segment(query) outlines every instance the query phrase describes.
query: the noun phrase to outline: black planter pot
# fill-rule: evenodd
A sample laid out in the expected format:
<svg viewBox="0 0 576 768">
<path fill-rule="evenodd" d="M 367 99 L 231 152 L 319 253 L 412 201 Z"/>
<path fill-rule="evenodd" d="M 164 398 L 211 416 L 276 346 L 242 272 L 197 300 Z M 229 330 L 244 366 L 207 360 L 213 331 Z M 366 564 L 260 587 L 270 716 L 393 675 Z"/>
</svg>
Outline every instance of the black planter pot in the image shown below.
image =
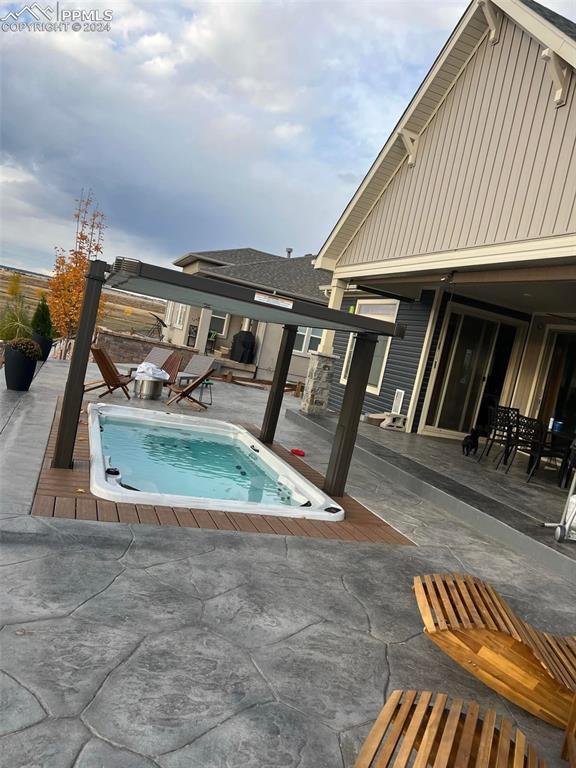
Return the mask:
<svg viewBox="0 0 576 768">
<path fill-rule="evenodd" d="M 4 366 L 6 383 L 7 388 L 11 390 L 22 391 L 27 391 L 30 387 L 36 368 L 36 360 L 27 357 L 17 350 L 11 349 L 9 345 L 5 347 L 5 362 Z"/>
<path fill-rule="evenodd" d="M 43 336 L 34 331 L 32 334 L 32 339 L 39 344 L 42 353 L 41 362 L 45 362 L 49 356 L 53 343 L 52 339 Z"/>
</svg>

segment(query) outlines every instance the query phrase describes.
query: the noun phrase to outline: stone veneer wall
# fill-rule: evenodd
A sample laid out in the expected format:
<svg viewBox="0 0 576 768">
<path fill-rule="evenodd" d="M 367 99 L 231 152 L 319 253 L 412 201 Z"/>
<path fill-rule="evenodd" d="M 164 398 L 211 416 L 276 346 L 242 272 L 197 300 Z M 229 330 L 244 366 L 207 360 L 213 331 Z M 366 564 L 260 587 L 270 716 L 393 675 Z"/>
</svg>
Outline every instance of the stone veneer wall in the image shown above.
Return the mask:
<svg viewBox="0 0 576 768">
<path fill-rule="evenodd" d="M 320 415 L 326 412 L 329 398 L 333 375 L 334 366 L 337 356 L 315 352 L 311 352 L 309 356 L 309 366 L 303 396 L 301 408 L 302 412 L 311 415 Z"/>
<path fill-rule="evenodd" d="M 104 328 L 98 328 L 96 335 L 96 344 L 106 349 L 114 362 L 121 364 L 139 364 L 144 360 L 153 347 L 158 347 L 181 353 L 183 357 L 182 364 L 183 370 L 195 353 L 192 348 L 168 343 L 140 336 L 111 331 Z M 241 363 L 220 357 L 216 353 L 215 358 L 220 364 L 220 373 L 231 371 L 236 376 L 249 379 L 254 377 L 257 365 Z"/>
<path fill-rule="evenodd" d="M 139 364 L 144 360 L 153 347 L 157 347 L 180 352 L 183 356 L 182 368 L 187 365 L 194 353 L 192 349 L 188 347 L 178 346 L 151 338 L 111 331 L 104 328 L 98 328 L 96 335 L 96 344 L 107 351 L 114 362 Z"/>
</svg>

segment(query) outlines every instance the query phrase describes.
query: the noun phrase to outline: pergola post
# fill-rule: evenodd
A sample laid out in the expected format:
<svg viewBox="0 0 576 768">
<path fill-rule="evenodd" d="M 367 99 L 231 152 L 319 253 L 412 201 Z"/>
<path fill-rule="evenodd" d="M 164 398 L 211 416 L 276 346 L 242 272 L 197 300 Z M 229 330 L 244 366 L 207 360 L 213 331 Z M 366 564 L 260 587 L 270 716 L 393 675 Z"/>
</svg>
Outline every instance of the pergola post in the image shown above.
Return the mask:
<svg viewBox="0 0 576 768">
<path fill-rule="evenodd" d="M 271 444 L 274 438 L 282 402 L 297 331 L 297 325 L 285 325 L 284 327 L 272 383 L 260 434 L 260 440 L 266 444 Z"/>
<path fill-rule="evenodd" d="M 100 260 L 90 261 L 89 269 L 87 274 L 81 314 L 70 364 L 62 406 L 52 466 L 56 468 L 68 469 L 72 467 L 74 447 L 84 392 L 84 383 L 102 288 L 107 268 L 106 262 Z"/>
<path fill-rule="evenodd" d="M 359 333 L 356 338 L 345 391 L 334 438 L 325 480 L 324 490 L 328 495 L 338 497 L 344 495 L 347 478 L 352 457 L 360 418 L 378 336 L 370 333 Z"/>
</svg>

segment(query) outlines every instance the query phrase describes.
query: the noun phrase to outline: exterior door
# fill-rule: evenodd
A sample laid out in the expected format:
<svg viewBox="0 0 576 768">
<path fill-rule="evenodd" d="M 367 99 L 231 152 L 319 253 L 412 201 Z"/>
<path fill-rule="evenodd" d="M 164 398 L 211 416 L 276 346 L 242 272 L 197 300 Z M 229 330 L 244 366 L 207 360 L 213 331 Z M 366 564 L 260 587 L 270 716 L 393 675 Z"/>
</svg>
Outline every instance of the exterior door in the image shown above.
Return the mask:
<svg viewBox="0 0 576 768">
<path fill-rule="evenodd" d="M 484 391 L 487 375 L 491 365 L 499 323 L 482 317 L 451 311 L 446 328 L 446 332 L 427 418 L 427 425 L 432 428 L 460 433 L 467 433 L 475 423 Z"/>
</svg>

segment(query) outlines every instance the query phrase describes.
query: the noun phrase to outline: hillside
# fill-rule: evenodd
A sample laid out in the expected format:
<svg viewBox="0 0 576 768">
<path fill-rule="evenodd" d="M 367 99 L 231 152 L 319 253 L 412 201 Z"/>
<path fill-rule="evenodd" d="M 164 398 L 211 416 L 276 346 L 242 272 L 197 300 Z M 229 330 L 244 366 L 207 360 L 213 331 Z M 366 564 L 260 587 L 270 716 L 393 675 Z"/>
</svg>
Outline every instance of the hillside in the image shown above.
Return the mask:
<svg viewBox="0 0 576 768">
<path fill-rule="evenodd" d="M 104 289 L 107 300 L 102 325 L 112 330 L 119 331 L 125 331 L 146 332 L 154 322 L 150 313 L 154 313 L 163 318 L 165 306 L 165 302 L 159 299 L 153 299 L 110 289 Z M 40 291 L 48 291 L 48 276 L 7 266 L 0 265 L 0 307 L 4 304 L 7 298 L 7 290 L 10 279 L 15 272 L 20 273 L 22 290 L 28 308 L 32 311 L 36 305 Z"/>
</svg>

